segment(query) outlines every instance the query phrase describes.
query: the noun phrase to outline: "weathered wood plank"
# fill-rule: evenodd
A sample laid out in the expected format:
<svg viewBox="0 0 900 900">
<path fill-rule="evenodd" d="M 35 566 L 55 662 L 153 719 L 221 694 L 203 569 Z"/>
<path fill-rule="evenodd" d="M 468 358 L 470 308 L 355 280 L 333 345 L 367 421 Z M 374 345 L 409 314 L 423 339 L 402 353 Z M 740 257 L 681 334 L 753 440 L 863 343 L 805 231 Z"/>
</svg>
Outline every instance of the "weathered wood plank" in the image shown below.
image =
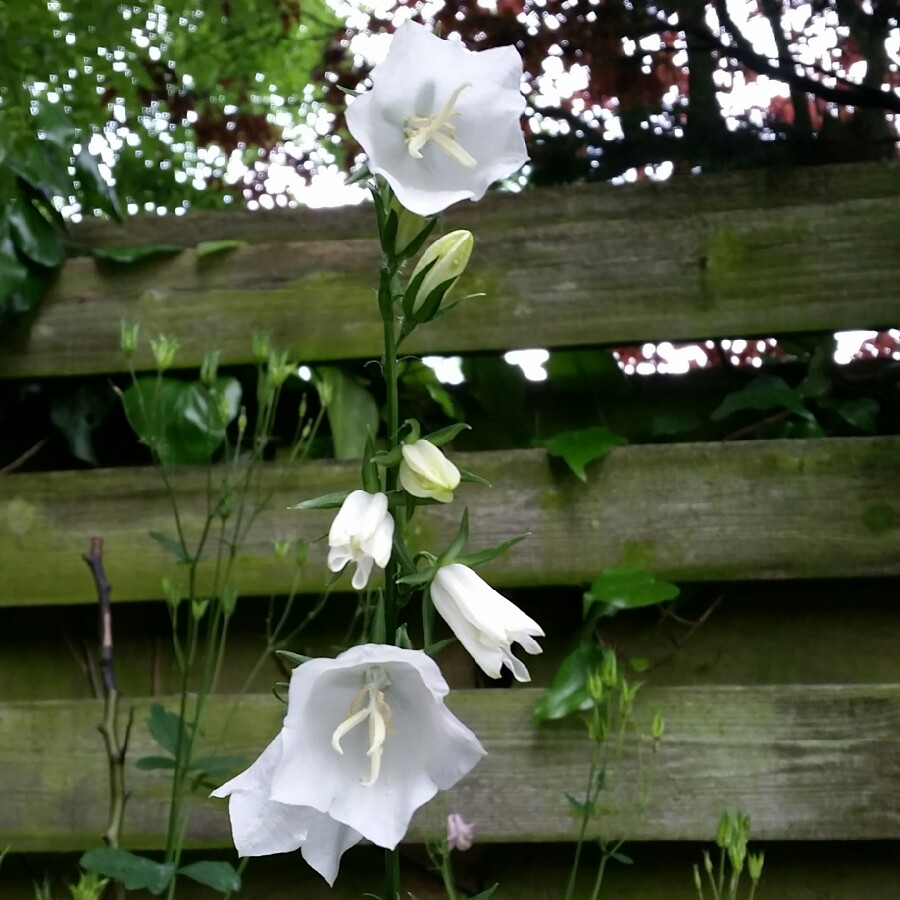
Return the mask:
<svg viewBox="0 0 900 900">
<path fill-rule="evenodd" d="M 719 596 L 722 602 L 687 641 L 690 626 L 661 619 L 656 609 L 623 614 L 602 624 L 602 638 L 616 648 L 622 663 L 639 656 L 650 663 L 640 680 L 654 686 L 900 683 L 900 658 L 896 637 L 900 632 L 900 579 L 719 584 L 699 587 L 699 597 L 679 610 L 681 615 L 695 622 Z M 73 700 L 94 698 L 101 689 L 86 673 L 84 652 L 97 648 L 97 613 L 93 606 L 76 606 L 49 614 L 46 607 L 0 608 L 0 703 L 33 700 Z M 176 693 L 181 678 L 171 652 L 171 624 L 162 604 L 149 602 L 114 607 L 116 673 L 121 692 L 131 696 Z M 540 641 L 544 653 L 527 659 L 534 686 L 548 686 L 565 655 L 571 651 L 581 627 L 581 588 L 506 591 L 519 606 L 542 624 L 548 635 Z M 217 688 L 222 693 L 238 693 L 264 650 L 264 623 L 269 605 L 250 598 L 239 603 L 229 631 L 227 656 Z M 328 655 L 345 642 L 354 606 L 345 596 L 332 601 L 313 625 L 292 641 L 290 648 L 309 655 Z M 453 689 L 471 688 L 485 683 L 480 671 L 462 647 L 456 643 L 441 653 L 441 669 Z M 249 690 L 262 693 L 284 676 L 275 661 L 265 663 Z M 307 613 L 317 598 L 304 596 L 297 603 L 295 622 Z M 450 635 L 439 620 L 437 639 Z"/>
<path fill-rule="evenodd" d="M 895 325 L 900 317 L 900 168 L 877 167 L 878 192 L 869 188 L 854 194 L 840 174 L 836 201 L 816 190 L 812 202 L 789 190 L 795 202 L 785 205 L 779 176 L 751 173 L 708 184 L 701 178 L 672 188 L 653 186 L 629 205 L 627 191 L 585 186 L 569 191 L 494 197 L 480 221 L 475 213 L 476 249 L 459 291 L 486 294 L 413 336 L 407 350 L 417 353 L 447 353 L 666 339 L 670 340 Z M 146 334 L 165 332 L 182 340 L 181 366 L 198 364 L 207 350 L 220 348 L 225 364 L 249 361 L 251 332 L 268 332 L 301 362 L 378 356 L 382 331 L 372 296 L 379 260 L 375 241 L 334 225 L 341 214 L 329 213 L 320 235 L 308 224 L 298 230 L 305 241 L 256 243 L 210 259 L 198 259 L 193 249 L 169 259 L 125 267 L 78 259 L 69 261 L 48 294 L 30 331 L 9 335 L 0 348 L 0 378 L 120 371 L 119 320 L 141 320 Z M 739 183 L 747 181 L 733 200 L 716 195 L 722 185 Z M 146 347 L 134 359 L 139 369 L 153 365 Z M 757 204 L 749 205 L 748 184 L 762 188 Z M 634 216 L 609 211 L 618 197 Z M 240 217 L 236 232 L 246 237 L 247 217 Z"/>
<path fill-rule="evenodd" d="M 578 584 L 590 581 L 600 569 L 624 560 L 637 561 L 676 581 L 900 575 L 900 437 L 638 446 L 620 448 L 593 468 L 586 486 L 539 450 L 459 455 L 460 464 L 487 477 L 493 489 L 464 485 L 456 504 L 420 510 L 409 532 L 413 544 L 436 549 L 448 543 L 455 532 L 463 503 L 470 507 L 470 547 L 486 547 L 528 530 L 533 535 L 484 569 L 497 586 Z M 118 601 L 160 597 L 160 576 L 185 579 L 170 553 L 148 537 L 149 530 L 174 535 L 170 506 L 160 478 L 152 469 L 17 474 L 0 480 L 0 605 L 94 603 L 93 587 L 80 557 L 93 534 L 105 537 L 107 570 Z M 317 494 L 354 487 L 358 479 L 356 463 L 315 462 L 286 469 L 267 465 L 260 471 L 260 490 L 273 493 L 267 511 L 260 514 L 235 566 L 234 582 L 243 596 L 288 593 L 296 575 L 293 561 L 275 559 L 273 541 L 286 538 L 317 539 L 326 533 L 333 513 L 288 511 L 287 506 Z M 175 470 L 169 478 L 181 503 L 182 526 L 189 535 L 199 535 L 208 506 L 204 468 Z M 325 583 L 324 542 L 318 542 L 298 577 L 300 592 L 319 592 Z M 218 543 L 212 542 L 202 570 L 200 591 L 207 591 Z"/>
<path fill-rule="evenodd" d="M 666 716 L 666 737 L 656 752 L 645 744 L 639 766 L 636 746 L 630 743 L 605 801 L 600 831 L 637 840 L 707 840 L 722 810 L 739 808 L 751 814 L 756 840 L 892 839 L 900 837 L 900 685 L 879 686 L 721 687 L 646 689 L 636 710 L 636 721 L 646 723 L 656 707 Z M 489 755 L 447 798 L 431 804 L 416 817 L 409 839 L 416 841 L 437 833 L 450 807 L 478 821 L 482 842 L 572 840 L 579 824 L 568 811 L 565 792 L 577 792 L 585 779 L 589 745 L 581 726 L 558 723 L 535 729 L 529 721 L 539 690 L 465 690 L 451 695 L 451 707 L 481 738 Z M 107 781 L 101 743 L 95 728 L 101 712 L 100 703 L 75 701 L 0 705 L 0 794 L 0 842 L 19 851 L 76 849 L 94 843 L 104 827 Z M 160 847 L 167 802 L 164 777 L 130 768 L 127 839 L 133 847 Z M 268 695 L 246 697 L 221 748 L 252 759 L 276 733 L 283 707 Z M 226 846 L 230 838 L 224 802 L 199 800 L 189 836 L 193 845 Z M 210 703 L 205 733 L 212 738 L 220 733 L 230 702 L 220 697 Z M 145 728 L 137 727 L 132 735 L 131 760 L 155 751 Z M 146 702 L 136 701 L 137 722 L 146 718 Z"/>
</svg>

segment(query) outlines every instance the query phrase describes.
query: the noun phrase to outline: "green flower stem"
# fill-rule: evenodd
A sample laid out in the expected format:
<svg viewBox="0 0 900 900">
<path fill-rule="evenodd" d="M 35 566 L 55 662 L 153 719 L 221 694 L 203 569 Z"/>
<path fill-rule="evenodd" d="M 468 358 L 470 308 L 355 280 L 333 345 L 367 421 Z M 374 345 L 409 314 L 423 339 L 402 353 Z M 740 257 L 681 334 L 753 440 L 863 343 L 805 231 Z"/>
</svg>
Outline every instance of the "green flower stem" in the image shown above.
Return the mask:
<svg viewBox="0 0 900 900">
<path fill-rule="evenodd" d="M 593 742 L 583 811 L 581 817 L 581 823 L 574 856 L 566 891 L 563 900 L 574 900 L 576 880 L 588 824 L 591 817 L 591 810 L 599 794 L 599 789 L 597 785 L 597 778 L 600 742 Z"/>
<path fill-rule="evenodd" d="M 392 850 L 385 850 L 385 879 L 386 885 L 385 900 L 401 900 L 400 860 L 399 847 Z"/>
<path fill-rule="evenodd" d="M 442 849 L 440 870 L 448 900 L 458 900 L 459 896 L 457 892 L 452 868 L 450 847 L 445 845 Z"/>
</svg>

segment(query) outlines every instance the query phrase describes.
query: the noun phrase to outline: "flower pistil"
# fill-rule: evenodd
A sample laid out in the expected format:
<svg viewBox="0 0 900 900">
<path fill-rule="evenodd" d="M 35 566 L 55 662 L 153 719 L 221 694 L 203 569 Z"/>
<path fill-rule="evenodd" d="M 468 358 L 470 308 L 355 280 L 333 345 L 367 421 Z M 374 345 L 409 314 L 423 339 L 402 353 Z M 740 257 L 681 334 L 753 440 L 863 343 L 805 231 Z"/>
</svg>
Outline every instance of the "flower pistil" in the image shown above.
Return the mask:
<svg viewBox="0 0 900 900">
<path fill-rule="evenodd" d="M 422 150 L 430 139 L 446 153 L 466 168 L 475 168 L 477 160 L 463 148 L 456 140 L 455 130 L 449 121 L 457 114 L 455 106 L 459 96 L 465 88 L 470 87 L 471 83 L 467 82 L 456 89 L 439 112 L 432 116 L 419 116 L 411 114 L 406 117 L 405 132 L 409 155 L 417 159 L 422 158 Z"/>
<path fill-rule="evenodd" d="M 341 739 L 358 725 L 367 720 L 369 724 L 369 748 L 366 755 L 370 758 L 370 774 L 368 778 L 361 781 L 362 786 L 370 787 L 376 783 L 380 773 L 383 748 L 390 725 L 392 712 L 385 699 L 383 688 L 390 686 L 390 678 L 383 669 L 373 667 L 366 671 L 366 683 L 353 700 L 345 717 L 332 734 L 331 745 L 338 754 L 343 755 L 343 749 L 340 744 Z M 359 708 L 367 695 L 369 700 L 364 707 Z"/>
</svg>

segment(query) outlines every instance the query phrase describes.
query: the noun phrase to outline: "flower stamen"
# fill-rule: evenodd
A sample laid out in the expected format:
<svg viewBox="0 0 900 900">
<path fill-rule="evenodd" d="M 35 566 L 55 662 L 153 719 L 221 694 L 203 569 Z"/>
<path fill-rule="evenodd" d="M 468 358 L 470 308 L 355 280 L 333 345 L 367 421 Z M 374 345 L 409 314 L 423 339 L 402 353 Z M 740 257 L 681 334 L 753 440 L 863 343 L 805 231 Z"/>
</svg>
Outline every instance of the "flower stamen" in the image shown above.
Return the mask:
<svg viewBox="0 0 900 900">
<path fill-rule="evenodd" d="M 422 151 L 429 140 L 466 168 L 474 168 L 478 162 L 456 140 L 455 130 L 449 121 L 457 114 L 455 106 L 461 92 L 472 84 L 467 82 L 456 89 L 439 112 L 432 116 L 418 116 L 410 114 L 406 118 L 404 131 L 409 154 L 416 159 L 422 159 Z"/>
<path fill-rule="evenodd" d="M 369 747 L 366 753 L 370 760 L 370 770 L 369 777 L 361 781 L 362 786 L 369 787 L 375 784 L 380 774 L 383 749 L 391 719 L 392 711 L 387 703 L 382 689 L 390 686 L 390 680 L 385 672 L 379 669 L 369 669 L 366 674 L 366 684 L 355 697 L 345 717 L 332 734 L 331 745 L 336 752 L 343 756 L 343 749 L 340 744 L 341 739 L 358 725 L 368 719 Z M 354 712 L 367 694 L 369 700 L 364 707 Z"/>
</svg>

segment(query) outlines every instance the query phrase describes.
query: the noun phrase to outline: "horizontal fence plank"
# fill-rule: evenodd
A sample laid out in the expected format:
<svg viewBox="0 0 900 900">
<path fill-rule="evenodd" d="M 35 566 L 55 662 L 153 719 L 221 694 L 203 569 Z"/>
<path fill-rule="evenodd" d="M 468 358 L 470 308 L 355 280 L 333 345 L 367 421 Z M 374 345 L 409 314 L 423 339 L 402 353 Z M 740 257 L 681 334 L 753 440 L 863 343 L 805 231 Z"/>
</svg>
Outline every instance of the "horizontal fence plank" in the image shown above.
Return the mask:
<svg viewBox="0 0 900 900">
<path fill-rule="evenodd" d="M 650 742 L 627 741 L 621 768 L 609 773 L 609 790 L 601 796 L 602 815 L 593 832 L 636 840 L 707 840 L 722 811 L 740 809 L 751 815 L 756 840 L 900 839 L 900 685 L 877 686 L 648 688 L 640 693 L 634 720 L 646 730 L 653 710 L 660 709 L 666 718 L 666 736 L 655 752 Z M 464 690 L 450 695 L 451 707 L 482 739 L 489 754 L 462 783 L 416 816 L 409 836 L 414 842 L 438 835 L 448 808 L 478 821 L 481 842 L 573 840 L 579 824 L 569 811 L 564 793 L 578 793 L 586 776 L 590 745 L 579 723 L 532 727 L 530 716 L 540 690 Z M 71 850 L 95 844 L 105 825 L 107 780 L 101 742 L 95 727 L 103 709 L 98 701 L 0 705 L 0 794 L 0 842 L 16 851 Z M 157 772 L 141 772 L 129 765 L 127 779 L 130 796 L 125 832 L 129 847 L 160 848 L 167 807 L 166 780 Z M 253 759 L 277 732 L 284 708 L 270 696 L 252 695 L 236 710 L 228 737 L 216 749 Z M 199 800 L 188 832 L 193 846 L 228 846 L 230 834 L 223 801 Z M 132 733 L 130 760 L 157 752 L 144 726 L 146 701 L 135 701 L 137 726 Z M 229 712 L 230 700 L 215 697 L 209 704 L 204 734 L 218 736 Z"/>
<path fill-rule="evenodd" d="M 477 205 L 454 210 L 451 222 L 475 230 L 476 250 L 458 292 L 485 293 L 412 337 L 406 350 L 416 353 L 452 353 L 667 339 L 673 340 L 897 325 L 900 312 L 900 166 L 852 167 L 861 187 L 852 189 L 852 173 L 828 170 L 837 187 L 833 193 L 818 188 L 805 195 L 814 175 L 790 176 L 754 173 L 622 189 L 594 186 L 493 197 L 482 213 Z M 198 364 L 207 350 L 220 349 L 224 364 L 250 361 L 252 332 L 270 333 L 301 362 L 378 356 L 382 332 L 373 295 L 379 257 L 372 230 L 360 229 L 361 210 L 327 213 L 318 229 L 309 210 L 297 216 L 297 237 L 286 240 L 293 211 L 270 219 L 236 214 L 234 236 L 252 240 L 257 227 L 264 240 L 210 258 L 198 258 L 193 248 L 166 259 L 127 267 L 78 257 L 66 263 L 29 330 L 8 334 L 0 346 L 0 378 L 88 374 L 122 370 L 118 325 L 122 318 L 141 321 L 147 335 L 164 332 L 182 340 L 181 366 Z M 181 243 L 226 236 L 224 216 L 171 221 Z M 153 365 L 146 345 L 134 358 L 138 369 Z M 97 240 L 110 234 L 102 229 L 85 235 Z M 143 241 L 156 232 L 137 229 Z M 168 243 L 168 231 L 156 237 Z"/>
<path fill-rule="evenodd" d="M 455 504 L 420 509 L 410 526 L 411 543 L 438 551 L 452 540 L 464 503 L 470 509 L 470 548 L 481 549 L 527 531 L 531 536 L 483 570 L 497 586 L 584 584 L 603 568 L 624 561 L 638 562 L 675 581 L 900 575 L 900 437 L 635 446 L 618 449 L 592 468 L 586 486 L 540 449 L 458 455 L 459 464 L 486 477 L 494 487 L 464 486 Z M 94 603 L 94 589 L 81 558 L 94 534 L 106 541 L 106 565 L 116 601 L 161 597 L 161 575 L 184 581 L 185 571 L 148 532 L 175 533 L 168 497 L 158 473 L 149 468 L 10 475 L 0 480 L 0 605 Z M 279 539 L 318 539 L 327 532 L 333 513 L 289 510 L 287 506 L 323 493 L 356 487 L 358 464 L 321 461 L 286 468 L 272 463 L 260 467 L 258 490 L 270 496 L 267 510 L 259 514 L 235 564 L 233 582 L 243 596 L 287 593 L 295 581 L 300 592 L 321 592 L 326 579 L 324 540 L 313 544 L 308 563 L 297 572 L 292 559 L 276 559 L 272 543 Z M 168 478 L 179 501 L 182 527 L 195 540 L 217 495 L 208 499 L 205 468 L 172 470 Z M 199 579 L 200 592 L 209 592 L 219 540 L 209 540 Z"/>
</svg>

